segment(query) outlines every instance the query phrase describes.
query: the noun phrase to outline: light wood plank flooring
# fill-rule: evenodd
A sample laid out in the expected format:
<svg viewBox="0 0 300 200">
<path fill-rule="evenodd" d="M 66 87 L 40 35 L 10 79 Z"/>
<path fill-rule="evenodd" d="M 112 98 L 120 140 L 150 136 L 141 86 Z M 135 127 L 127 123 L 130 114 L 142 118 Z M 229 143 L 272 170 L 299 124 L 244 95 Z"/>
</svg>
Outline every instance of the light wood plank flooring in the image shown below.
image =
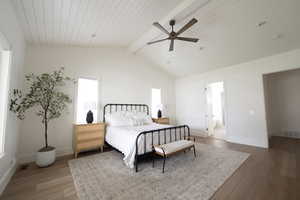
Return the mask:
<svg viewBox="0 0 300 200">
<path fill-rule="evenodd" d="M 212 198 L 212 200 L 300 200 L 300 140 L 283 138 L 277 137 L 273 137 L 270 142 L 271 149 L 264 149 L 229 143 L 223 141 L 210 138 L 197 138 L 197 142 L 209 144 L 219 147 L 251 153 L 251 157 L 222 185 Z M 18 170 L 14 176 L 0 199 L 3 200 L 56 200 L 60 199 L 77 200 L 76 192 L 68 166 L 67 161 L 73 157 L 66 156 L 61 158 L 52 166 L 48 168 L 37 168 L 34 164 L 30 164 L 26 170 Z"/>
</svg>

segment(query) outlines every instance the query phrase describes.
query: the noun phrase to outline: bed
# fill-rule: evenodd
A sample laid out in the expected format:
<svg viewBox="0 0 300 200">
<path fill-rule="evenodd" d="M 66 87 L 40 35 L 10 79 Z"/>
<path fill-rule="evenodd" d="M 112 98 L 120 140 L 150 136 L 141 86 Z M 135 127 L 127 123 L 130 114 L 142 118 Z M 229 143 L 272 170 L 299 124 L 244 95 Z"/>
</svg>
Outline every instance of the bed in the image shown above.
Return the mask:
<svg viewBox="0 0 300 200">
<path fill-rule="evenodd" d="M 138 172 L 138 163 L 141 158 L 153 153 L 153 146 L 156 145 L 164 144 L 183 139 L 190 138 L 190 128 L 186 125 L 176 126 L 153 123 L 151 118 L 149 115 L 149 107 L 144 104 L 108 104 L 104 106 L 103 113 L 103 121 L 107 124 L 105 141 L 114 148 L 124 154 L 124 164 L 133 169 L 135 166 L 135 171 Z M 137 118 L 136 116 L 140 116 L 141 120 L 144 116 L 143 122 L 137 124 L 131 123 L 133 116 Z M 124 119 L 124 122 L 114 121 L 113 118 L 120 118 Z M 137 120 L 133 121 L 136 123 Z"/>
</svg>

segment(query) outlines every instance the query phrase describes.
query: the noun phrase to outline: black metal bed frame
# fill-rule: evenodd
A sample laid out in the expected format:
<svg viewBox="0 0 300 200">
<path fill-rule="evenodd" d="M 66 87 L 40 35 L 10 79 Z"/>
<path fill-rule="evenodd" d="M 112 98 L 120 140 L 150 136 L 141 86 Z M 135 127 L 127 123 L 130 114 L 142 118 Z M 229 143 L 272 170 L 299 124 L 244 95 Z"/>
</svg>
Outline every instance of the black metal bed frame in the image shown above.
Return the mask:
<svg viewBox="0 0 300 200">
<path fill-rule="evenodd" d="M 140 158 L 144 157 L 149 154 L 153 154 L 154 150 L 154 145 L 159 145 L 169 143 L 180 140 L 185 139 L 189 139 L 190 137 L 190 130 L 189 126 L 185 125 L 182 125 L 178 126 L 174 126 L 166 128 L 152 130 L 140 132 L 135 141 L 136 148 L 134 166 L 135 164 L 135 171 L 138 172 L 138 162 Z M 104 106 L 103 115 L 103 122 L 105 122 L 105 115 L 107 111 L 107 109 L 109 109 L 109 113 L 115 112 L 120 111 L 131 111 L 135 110 L 141 112 L 146 112 L 148 116 L 149 114 L 149 109 L 148 105 L 144 104 L 107 104 Z M 139 138 L 144 137 L 144 152 L 139 154 L 138 149 Z M 146 139 L 148 134 L 151 134 L 151 138 L 150 143 L 152 147 L 152 151 L 148 152 L 147 151 L 147 141 Z M 157 143 L 154 143 L 154 134 L 157 134 L 158 140 L 157 138 Z M 161 141 L 161 134 L 163 134 L 163 141 Z M 169 140 L 167 143 L 167 134 L 169 136 Z"/>
</svg>

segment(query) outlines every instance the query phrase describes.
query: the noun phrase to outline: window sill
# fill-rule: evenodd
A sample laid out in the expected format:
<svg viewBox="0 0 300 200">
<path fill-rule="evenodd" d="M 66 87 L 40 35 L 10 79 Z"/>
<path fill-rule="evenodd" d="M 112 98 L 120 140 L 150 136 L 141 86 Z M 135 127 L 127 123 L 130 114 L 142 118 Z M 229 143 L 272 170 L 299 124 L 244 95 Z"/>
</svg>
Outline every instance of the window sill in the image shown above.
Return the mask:
<svg viewBox="0 0 300 200">
<path fill-rule="evenodd" d="M 5 155 L 5 153 L 0 153 L 0 159 L 2 159 Z"/>
</svg>

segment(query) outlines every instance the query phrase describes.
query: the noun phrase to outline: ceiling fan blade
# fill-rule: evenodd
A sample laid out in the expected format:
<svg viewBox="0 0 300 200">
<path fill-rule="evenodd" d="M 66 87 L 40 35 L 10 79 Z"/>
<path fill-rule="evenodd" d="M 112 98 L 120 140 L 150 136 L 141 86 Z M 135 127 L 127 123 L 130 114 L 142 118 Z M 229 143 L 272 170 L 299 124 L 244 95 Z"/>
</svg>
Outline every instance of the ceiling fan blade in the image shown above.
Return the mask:
<svg viewBox="0 0 300 200">
<path fill-rule="evenodd" d="M 156 43 L 167 40 L 170 38 L 166 38 L 164 39 L 158 40 L 146 43 L 148 44 L 148 45 Z"/>
<path fill-rule="evenodd" d="M 157 22 L 154 22 L 153 25 L 154 26 L 161 30 L 163 32 L 167 34 L 168 36 L 169 34 L 169 32 L 161 25 Z"/>
<path fill-rule="evenodd" d="M 184 26 L 175 34 L 178 35 L 182 33 L 188 29 L 196 23 L 198 22 L 198 20 L 194 18 L 192 19 Z"/>
<path fill-rule="evenodd" d="M 171 39 L 170 48 L 169 46 L 169 51 L 173 51 L 174 49 L 174 39 Z"/>
<path fill-rule="evenodd" d="M 176 37 L 177 40 L 179 40 L 191 42 L 198 42 L 199 39 L 198 38 L 194 38 L 180 37 Z"/>
</svg>

